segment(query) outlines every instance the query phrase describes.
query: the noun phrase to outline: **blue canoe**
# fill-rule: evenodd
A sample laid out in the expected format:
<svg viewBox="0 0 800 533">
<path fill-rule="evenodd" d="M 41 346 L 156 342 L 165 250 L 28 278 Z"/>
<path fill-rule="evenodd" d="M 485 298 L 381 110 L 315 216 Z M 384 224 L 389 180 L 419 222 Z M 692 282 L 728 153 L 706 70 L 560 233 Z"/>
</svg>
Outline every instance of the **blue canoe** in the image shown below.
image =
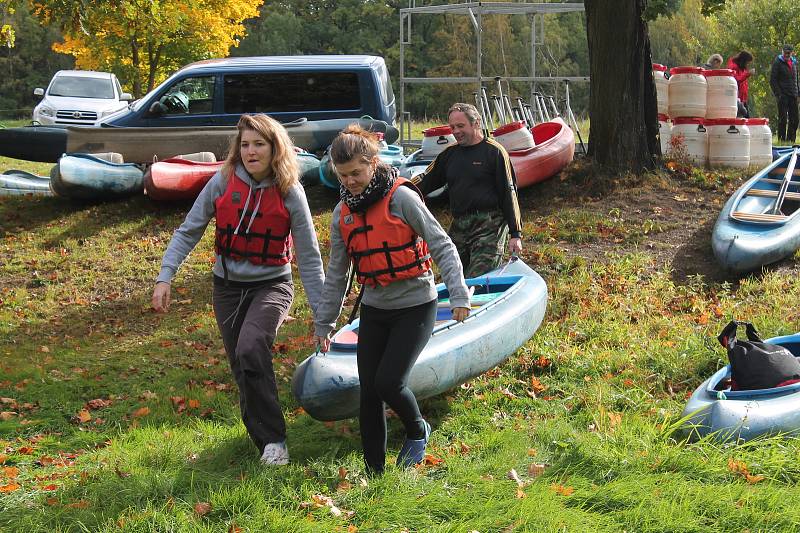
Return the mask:
<svg viewBox="0 0 800 533">
<path fill-rule="evenodd" d="M 339 190 L 339 183 L 337 178 L 334 173 L 327 149 L 322 158 L 318 169 L 319 181 L 328 188 Z M 381 161 L 391 166 L 400 168 L 405 158 L 402 147 L 397 145 L 385 145 L 378 154 Z"/>
<path fill-rule="evenodd" d="M 417 150 L 408 156 L 399 168 L 399 174 L 415 183 L 418 181 L 417 176 L 424 172 L 430 164 L 435 159 L 434 155 L 425 154 L 422 150 Z M 447 191 L 447 185 L 446 185 L 426 195 L 426 197 L 430 199 L 443 198 Z"/>
<path fill-rule="evenodd" d="M 408 384 L 418 399 L 430 397 L 446 391 L 500 364 L 531 338 L 542 322 L 547 302 L 547 287 L 542 278 L 520 259 L 483 276 L 467 280 L 468 286 L 475 287 L 470 316 L 462 323 L 455 322 L 447 305 L 447 290 L 442 284 L 438 286 L 440 305 L 436 324 L 430 340 L 413 367 Z M 321 420 L 338 420 L 357 416 L 359 411 L 359 385 L 356 358 L 359 319 L 337 331 L 333 337 L 330 352 L 311 355 L 298 366 L 293 377 L 292 388 L 295 398 L 312 417 Z"/>
<path fill-rule="evenodd" d="M 313 154 L 309 153 L 301 149 L 296 150 L 302 150 L 297 152 L 297 157 L 299 166 L 300 180 L 304 186 L 308 186 L 316 184 L 318 181 L 318 169 L 320 165 L 320 159 Z"/>
<path fill-rule="evenodd" d="M 0 175 L 0 196 L 19 195 L 43 195 L 48 196 L 53 194 L 50 188 L 50 178 L 40 176 L 21 170 L 9 170 Z"/>
<path fill-rule="evenodd" d="M 735 192 L 723 207 L 712 232 L 712 246 L 714 254 L 721 265 L 731 271 L 739 273 L 749 272 L 792 255 L 800 246 L 800 168 L 796 168 L 797 156 L 794 152 L 784 154 L 771 164 L 758 172 Z"/>
<path fill-rule="evenodd" d="M 143 192 L 143 171 L 137 165 L 130 163 L 113 163 L 89 154 L 64 154 L 53 168 L 51 172 L 51 186 L 54 193 L 60 196 L 76 199 L 107 199 L 118 198 Z"/>
<path fill-rule="evenodd" d="M 688 401 L 682 416 L 687 418 L 684 428 L 694 436 L 702 437 L 711 434 L 716 438 L 722 440 L 747 440 L 762 435 L 785 433 L 797 433 L 800 428 L 800 383 L 767 389 L 731 391 L 727 381 L 731 375 L 730 365 L 726 365 L 701 384 L 694 392 Z M 800 356 L 800 332 L 795 334 L 767 339 L 768 343 L 782 345 L 792 352 L 796 357 Z"/>
</svg>

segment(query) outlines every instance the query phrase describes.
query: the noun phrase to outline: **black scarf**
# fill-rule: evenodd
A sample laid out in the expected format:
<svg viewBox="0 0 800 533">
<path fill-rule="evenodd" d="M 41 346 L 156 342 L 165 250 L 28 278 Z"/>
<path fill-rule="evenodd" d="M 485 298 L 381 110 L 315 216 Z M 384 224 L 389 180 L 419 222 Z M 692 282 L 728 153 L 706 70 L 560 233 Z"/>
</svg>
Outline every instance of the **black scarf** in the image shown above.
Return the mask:
<svg viewBox="0 0 800 533">
<path fill-rule="evenodd" d="M 369 206 L 386 196 L 393 186 L 397 178 L 397 169 L 382 163 L 377 165 L 373 176 L 369 183 L 363 192 L 357 195 L 353 195 L 342 185 L 340 185 L 340 200 L 347 205 L 352 212 L 365 212 Z"/>
</svg>

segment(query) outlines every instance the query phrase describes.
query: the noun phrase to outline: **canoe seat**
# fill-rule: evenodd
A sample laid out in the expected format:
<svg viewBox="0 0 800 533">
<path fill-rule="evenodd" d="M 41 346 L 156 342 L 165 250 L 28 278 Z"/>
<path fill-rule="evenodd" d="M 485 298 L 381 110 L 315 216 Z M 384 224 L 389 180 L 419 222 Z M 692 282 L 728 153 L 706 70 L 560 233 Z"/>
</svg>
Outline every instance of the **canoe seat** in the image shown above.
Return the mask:
<svg viewBox="0 0 800 533">
<path fill-rule="evenodd" d="M 758 181 L 773 184 L 781 185 L 784 181 L 783 179 L 767 178 L 762 178 Z M 789 186 L 800 186 L 800 181 L 789 180 Z"/>
<path fill-rule="evenodd" d="M 777 197 L 779 191 L 775 190 L 759 189 L 749 189 L 746 194 L 750 196 L 773 197 Z M 788 192 L 788 190 L 785 194 L 785 199 L 800 200 L 800 192 Z"/>
<path fill-rule="evenodd" d="M 785 221 L 788 217 L 784 215 L 753 213 L 736 211 L 731 214 L 733 218 L 746 221 L 761 222 L 780 222 Z"/>
</svg>

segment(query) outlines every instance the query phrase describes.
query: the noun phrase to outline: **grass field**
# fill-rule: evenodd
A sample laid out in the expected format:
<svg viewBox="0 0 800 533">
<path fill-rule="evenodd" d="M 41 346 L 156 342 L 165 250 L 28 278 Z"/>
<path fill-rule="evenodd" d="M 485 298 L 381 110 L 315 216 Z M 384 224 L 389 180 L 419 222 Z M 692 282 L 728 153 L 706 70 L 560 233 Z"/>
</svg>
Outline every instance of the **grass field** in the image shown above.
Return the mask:
<svg viewBox="0 0 800 533">
<path fill-rule="evenodd" d="M 168 315 L 153 314 L 148 303 L 163 251 L 190 205 L 157 204 L 141 196 L 118 202 L 81 204 L 58 198 L 0 197 L 0 532 L 114 531 L 491 532 L 633 531 L 664 532 L 797 531 L 799 527 L 800 444 L 797 439 L 774 437 L 737 445 L 685 439 L 677 421 L 688 394 L 726 360 L 714 338 L 731 317 L 751 319 L 767 337 L 800 330 L 800 276 L 792 265 L 756 276 L 717 282 L 696 275 L 681 280 L 654 259 L 660 248 L 647 245 L 661 233 L 688 223 L 678 208 L 646 225 L 629 222 L 638 206 L 623 206 L 627 194 L 725 198 L 733 181 L 688 181 L 658 174 L 635 180 L 620 176 L 618 189 L 584 198 L 566 176 L 520 193 L 524 226 L 530 229 L 523 258 L 543 275 L 551 292 L 547 314 L 538 333 L 503 365 L 446 394 L 420 403 L 434 430 L 426 465 L 406 472 L 391 468 L 378 480 L 364 477 L 357 421 L 319 423 L 298 408 L 289 386 L 294 366 L 310 354 L 311 315 L 298 278 L 296 301 L 275 345 L 275 364 L 287 425 L 291 465 L 279 468 L 262 467 L 239 419 L 237 396 L 210 307 L 211 231 L 184 264 L 173 284 L 174 305 Z M 325 248 L 335 195 L 313 186 L 307 191 L 316 227 Z M 389 455 L 396 455 L 402 440 L 401 424 L 392 417 L 389 424 Z M 578 245 L 610 250 L 592 257 L 568 252 Z M 0 172 L 19 163 L 0 157 Z M 437 217 L 449 221 L 446 210 L 436 206 Z M 50 164 L 29 167 L 43 174 Z M 623 208 L 606 204 L 622 197 Z"/>
</svg>

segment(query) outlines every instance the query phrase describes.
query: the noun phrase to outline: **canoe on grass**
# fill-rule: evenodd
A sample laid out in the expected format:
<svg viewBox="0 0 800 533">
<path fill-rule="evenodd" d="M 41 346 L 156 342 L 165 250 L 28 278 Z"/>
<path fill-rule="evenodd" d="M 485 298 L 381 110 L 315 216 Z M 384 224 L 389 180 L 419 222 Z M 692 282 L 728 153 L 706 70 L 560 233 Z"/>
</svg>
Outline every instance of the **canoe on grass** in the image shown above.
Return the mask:
<svg viewBox="0 0 800 533">
<path fill-rule="evenodd" d="M 687 418 L 683 427 L 693 435 L 702 437 L 713 433 L 715 438 L 723 441 L 740 439 L 747 440 L 762 435 L 785 433 L 797 434 L 800 429 L 800 383 L 767 389 L 730 391 L 730 382 L 731 373 L 730 365 L 726 365 L 701 384 L 694 392 L 688 401 L 682 416 Z M 795 334 L 768 339 L 764 342 L 785 346 L 796 357 L 800 356 L 800 332 Z"/>
<path fill-rule="evenodd" d="M 89 154 L 64 154 L 51 171 L 51 187 L 54 193 L 60 196 L 75 199 L 98 200 L 124 197 L 139 193 L 143 190 L 143 171 L 133 163 L 113 163 Z"/>
<path fill-rule="evenodd" d="M 36 175 L 22 170 L 9 170 L 0 175 L 0 196 L 19 195 L 52 195 L 50 188 L 50 178 Z"/>
<path fill-rule="evenodd" d="M 410 374 L 408 385 L 418 399 L 430 397 L 446 391 L 500 364 L 531 338 L 542 322 L 547 302 L 547 287 L 542 278 L 520 259 L 483 276 L 467 280 L 468 286 L 474 287 L 473 310 L 463 324 L 453 321 L 448 307 L 440 307 L 435 328 L 430 340 L 417 360 Z M 330 351 L 326 354 L 312 355 L 298 366 L 293 377 L 292 388 L 295 398 L 312 417 L 321 420 L 338 420 L 357 416 L 359 409 L 359 385 L 356 361 L 356 354 L 359 319 L 344 327 L 334 335 Z M 441 283 L 438 287 L 440 301 L 448 297 L 447 289 Z"/>
<path fill-rule="evenodd" d="M 127 162 L 146 163 L 153 161 L 154 156 L 161 160 L 170 158 L 177 154 L 204 151 L 213 152 L 217 159 L 224 159 L 228 152 L 231 138 L 236 132 L 236 127 L 220 126 L 198 127 L 119 128 L 99 127 L 67 127 L 67 151 L 85 153 L 110 151 L 121 153 Z M 333 119 L 329 120 L 311 121 L 304 120 L 283 124 L 295 145 L 310 152 L 323 150 L 344 127 L 351 123 L 358 122 L 366 129 L 384 132 L 386 136 L 396 138 L 399 133 L 397 129 L 383 121 L 368 119 Z"/>
<path fill-rule="evenodd" d="M 792 255 L 800 246 L 800 170 L 795 152 L 785 153 L 770 165 L 759 171 L 739 188 L 725 204 L 717 220 L 712 233 L 712 246 L 715 257 L 724 268 L 737 273 L 749 272 Z"/>
<path fill-rule="evenodd" d="M 332 165 L 328 152 L 326 152 L 321 159 L 318 171 L 319 181 L 328 188 L 339 190 L 339 182 Z M 401 168 L 405 158 L 402 147 L 397 145 L 386 145 L 386 143 L 382 143 L 383 146 L 378 153 L 378 156 L 382 162 L 397 168 Z"/>
<path fill-rule="evenodd" d="M 149 166 L 143 177 L 145 193 L 154 200 L 161 201 L 168 201 L 187 200 L 196 198 L 200 192 L 213 175 L 223 167 L 225 161 L 195 161 L 182 157 L 176 157 L 156 162 Z"/>
<path fill-rule="evenodd" d="M 509 152 L 510 159 L 516 175 L 518 188 L 523 188 L 545 180 L 557 174 L 574 159 L 575 141 L 573 132 L 561 118 L 556 118 L 550 121 L 539 123 L 532 128 L 535 146 L 524 150 Z"/>
</svg>

